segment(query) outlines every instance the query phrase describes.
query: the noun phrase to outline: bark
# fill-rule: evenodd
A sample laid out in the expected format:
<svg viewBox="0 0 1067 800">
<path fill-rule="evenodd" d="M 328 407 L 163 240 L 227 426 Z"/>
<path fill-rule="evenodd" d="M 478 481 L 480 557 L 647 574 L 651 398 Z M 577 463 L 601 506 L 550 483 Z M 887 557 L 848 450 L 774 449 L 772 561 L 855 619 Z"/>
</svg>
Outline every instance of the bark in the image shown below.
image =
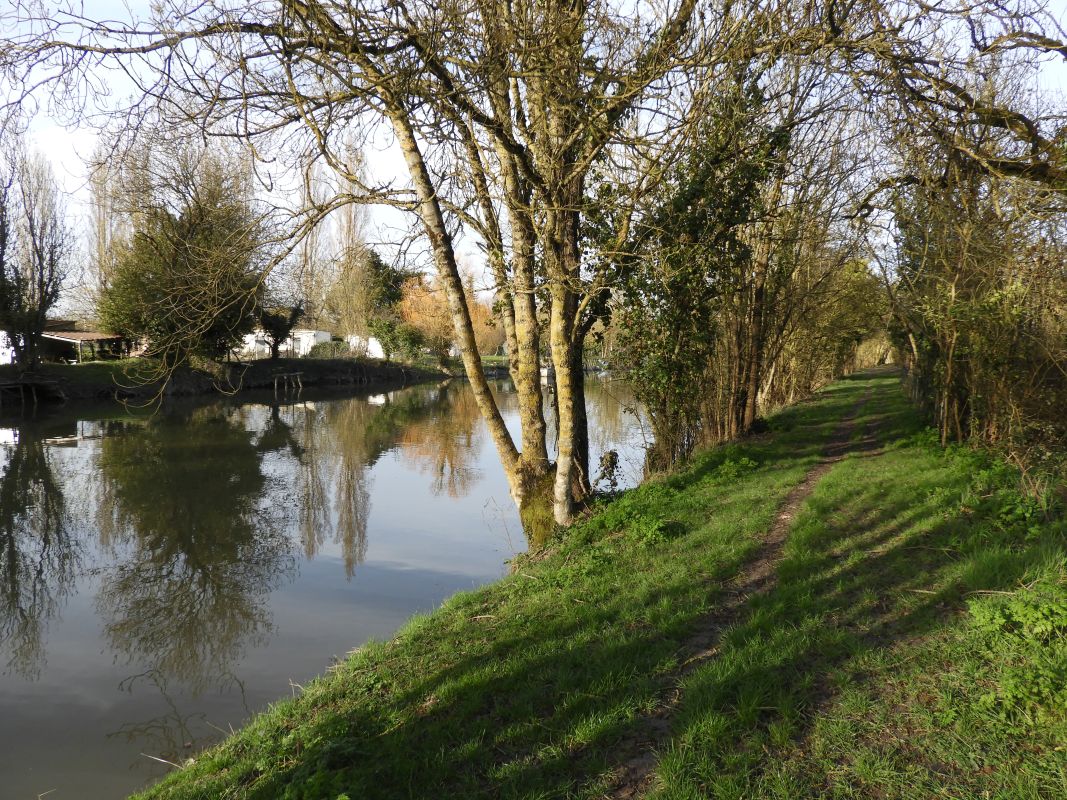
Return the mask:
<svg viewBox="0 0 1067 800">
<path fill-rule="evenodd" d="M 542 392 L 540 378 L 540 333 L 536 307 L 534 256 L 536 236 L 529 214 L 529 193 L 523 190 L 521 178 L 512 158 L 500 147 L 498 153 L 503 165 L 503 177 L 512 238 L 513 284 L 512 293 L 516 347 L 514 354 L 509 350 L 511 372 L 516 388 L 522 432 L 522 449 L 525 468 L 533 475 L 544 475 L 549 468 Z"/>
<path fill-rule="evenodd" d="M 509 297 L 514 338 L 509 343 L 509 370 L 516 387 L 517 402 L 521 428 L 523 467 L 531 480 L 547 473 L 550 469 L 540 376 L 540 334 L 535 295 L 535 264 L 536 232 L 531 215 L 531 191 L 521 172 L 515 156 L 498 137 L 493 142 L 493 150 L 499 164 L 504 204 L 509 221 L 512 269 Z M 515 117 L 507 71 L 495 71 L 488 89 L 488 97 L 495 119 L 510 124 Z M 493 64 L 497 66 L 506 61 L 497 51 Z"/>
<path fill-rule="evenodd" d="M 578 298 L 574 288 L 579 282 L 581 258 L 579 243 L 579 205 L 582 194 L 581 180 L 572 180 L 558 203 L 547 212 L 548 224 L 545 253 L 551 284 L 550 342 L 555 373 L 558 407 L 558 451 L 553 496 L 553 513 L 557 524 L 570 524 L 576 501 L 583 499 L 581 491 L 576 492 L 588 478 L 588 437 L 581 356 L 580 328 L 577 324 Z"/>
<path fill-rule="evenodd" d="M 758 415 L 758 402 L 759 390 L 762 382 L 763 352 L 765 341 L 764 331 L 767 264 L 765 260 L 760 259 L 757 264 L 753 287 L 747 347 L 746 372 L 744 394 L 745 400 L 740 429 L 742 436 L 749 433 Z"/>
<path fill-rule="evenodd" d="M 550 343 L 555 372 L 558 418 L 557 424 L 558 438 L 556 469 L 553 490 L 553 515 L 557 524 L 565 525 L 570 523 L 574 507 L 573 485 L 575 477 L 575 402 L 576 388 L 572 366 L 571 347 L 572 318 L 570 314 L 568 292 L 560 282 L 552 286 L 552 297 L 550 321 Z"/>
</svg>

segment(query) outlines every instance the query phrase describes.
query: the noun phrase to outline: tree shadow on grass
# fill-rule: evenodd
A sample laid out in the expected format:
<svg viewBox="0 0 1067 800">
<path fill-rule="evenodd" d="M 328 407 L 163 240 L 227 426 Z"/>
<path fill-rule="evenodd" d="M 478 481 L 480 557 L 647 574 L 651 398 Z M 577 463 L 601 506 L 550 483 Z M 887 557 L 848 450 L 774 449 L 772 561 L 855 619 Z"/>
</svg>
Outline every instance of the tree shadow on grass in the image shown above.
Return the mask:
<svg viewBox="0 0 1067 800">
<path fill-rule="evenodd" d="M 837 690 L 834 674 L 850 663 L 862 663 L 864 654 L 884 653 L 901 644 L 913 644 L 950 626 L 972 594 L 1016 589 L 1026 574 L 1054 558 L 1067 557 L 1067 541 L 1053 533 L 1036 538 L 1021 528 L 1004 527 L 978 513 L 964 514 L 959 505 L 973 478 L 967 467 L 929 448 L 914 446 L 889 452 L 879 458 L 848 458 L 818 487 L 795 524 L 774 590 L 750 600 L 744 620 L 723 637 L 719 658 L 692 674 L 683 687 L 685 700 L 675 721 L 674 736 L 660 765 L 658 797 L 742 797 L 771 796 L 760 781 L 776 756 L 807 737 L 818 715 L 830 705 Z M 849 687 L 856 689 L 876 676 L 858 674 L 850 667 Z M 887 404 L 888 421 L 894 425 L 892 404 Z"/>
</svg>

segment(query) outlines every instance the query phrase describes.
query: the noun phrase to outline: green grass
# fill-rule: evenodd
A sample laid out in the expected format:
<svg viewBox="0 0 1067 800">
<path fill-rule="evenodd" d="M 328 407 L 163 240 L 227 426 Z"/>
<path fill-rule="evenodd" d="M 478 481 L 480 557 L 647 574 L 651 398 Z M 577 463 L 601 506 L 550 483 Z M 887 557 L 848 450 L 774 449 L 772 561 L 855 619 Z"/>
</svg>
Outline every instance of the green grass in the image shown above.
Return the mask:
<svg viewBox="0 0 1067 800">
<path fill-rule="evenodd" d="M 750 601 L 747 618 L 731 631 L 719 659 L 687 679 L 672 745 L 660 761 L 656 798 L 1058 798 L 1067 796 L 1067 705 L 1067 604 L 1065 530 L 1061 521 L 1043 522 L 1037 506 L 1019 496 L 1012 471 L 980 454 L 962 449 L 938 450 L 899 395 L 882 390 L 868 412 L 888 448 L 882 455 L 849 457 L 820 482 L 794 524 L 774 591 Z"/>
<path fill-rule="evenodd" d="M 47 363 L 38 365 L 35 373 L 45 378 L 62 380 L 73 384 L 101 386 L 115 388 L 116 380 L 123 384 L 128 383 L 127 372 L 137 367 L 140 359 L 122 359 L 107 361 L 96 361 L 70 365 L 66 364 Z M 22 373 L 22 368 L 16 365 L 2 365 L 0 369 L 0 377 L 9 377 L 13 378 Z"/>
<path fill-rule="evenodd" d="M 860 423 L 874 426 L 888 449 L 845 458 L 821 481 L 795 521 L 774 587 L 748 599 L 711 660 L 689 674 L 651 789 L 656 797 L 1061 797 L 1066 792 L 1061 670 L 1067 663 L 1059 625 L 1067 631 L 1067 610 L 1050 601 L 1063 598 L 1064 535 L 1061 523 L 1048 523 L 1013 491 L 1011 472 L 965 450 L 937 451 L 889 376 L 838 382 L 813 400 L 774 416 L 770 436 L 701 454 L 687 470 L 633 490 L 558 536 L 540 556 L 519 560 L 514 575 L 479 591 L 457 595 L 432 615 L 413 619 L 392 641 L 368 644 L 296 698 L 278 703 L 228 740 L 142 796 L 151 798 L 602 797 L 618 766 L 620 742 L 641 734 L 645 716 L 670 693 L 687 639 L 722 597 L 723 587 L 753 557 L 781 502 L 813 465 L 844 414 L 870 389 L 874 392 Z M 1036 666 L 1044 683 L 1026 680 Z"/>
</svg>

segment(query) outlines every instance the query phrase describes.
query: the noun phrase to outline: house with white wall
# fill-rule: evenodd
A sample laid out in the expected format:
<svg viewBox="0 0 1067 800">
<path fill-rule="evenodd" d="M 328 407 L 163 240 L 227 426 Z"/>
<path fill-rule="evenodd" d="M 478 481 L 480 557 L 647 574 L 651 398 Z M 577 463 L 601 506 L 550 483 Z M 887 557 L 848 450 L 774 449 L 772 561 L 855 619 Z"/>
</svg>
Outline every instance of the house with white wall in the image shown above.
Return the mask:
<svg viewBox="0 0 1067 800">
<path fill-rule="evenodd" d="M 315 345 L 330 342 L 333 335 L 327 331 L 307 329 L 294 329 L 291 333 L 290 337 L 283 342 L 280 353 L 288 357 L 305 357 Z"/>
<path fill-rule="evenodd" d="M 290 337 L 283 341 L 279 349 L 280 357 L 295 358 L 306 356 L 316 344 L 331 342 L 332 334 L 327 331 L 307 329 L 294 329 L 291 333 Z M 267 358 L 271 355 L 270 340 L 262 329 L 258 328 L 244 337 L 240 351 L 242 357 L 255 359 L 262 358 Z"/>
<path fill-rule="evenodd" d="M 10 340 L 5 332 L 0 331 L 0 365 L 13 364 L 15 360 L 15 352 Z"/>
<path fill-rule="evenodd" d="M 349 335 L 345 337 L 345 341 L 351 350 L 357 355 L 364 357 L 379 359 L 384 359 L 385 355 L 384 350 L 379 340 L 371 336 Z"/>
</svg>

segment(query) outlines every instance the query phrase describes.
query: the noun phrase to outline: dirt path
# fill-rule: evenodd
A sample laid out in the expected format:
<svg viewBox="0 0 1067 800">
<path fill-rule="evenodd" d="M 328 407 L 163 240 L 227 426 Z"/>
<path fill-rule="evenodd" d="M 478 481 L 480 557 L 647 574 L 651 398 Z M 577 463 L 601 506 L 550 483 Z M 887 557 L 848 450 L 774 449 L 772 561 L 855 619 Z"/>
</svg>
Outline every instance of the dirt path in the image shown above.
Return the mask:
<svg viewBox="0 0 1067 800">
<path fill-rule="evenodd" d="M 616 800 L 628 800 L 645 795 L 653 778 L 659 751 L 669 742 L 672 719 L 682 699 L 680 685 L 691 672 L 716 658 L 722 632 L 742 619 L 749 598 L 770 591 L 777 582 L 777 566 L 781 559 L 783 547 L 798 511 L 818 483 L 836 463 L 852 452 L 868 452 L 877 447 L 874 432 L 869 430 L 859 443 L 851 442 L 858 415 L 870 397 L 870 389 L 838 426 L 826 447 L 822 458 L 784 500 L 756 555 L 724 588 L 725 598 L 701 623 L 683 649 L 684 657 L 679 667 L 670 678 L 673 687 L 655 711 L 646 718 L 640 732 L 623 741 L 618 749 L 622 757 L 613 786 L 604 796 Z"/>
</svg>

